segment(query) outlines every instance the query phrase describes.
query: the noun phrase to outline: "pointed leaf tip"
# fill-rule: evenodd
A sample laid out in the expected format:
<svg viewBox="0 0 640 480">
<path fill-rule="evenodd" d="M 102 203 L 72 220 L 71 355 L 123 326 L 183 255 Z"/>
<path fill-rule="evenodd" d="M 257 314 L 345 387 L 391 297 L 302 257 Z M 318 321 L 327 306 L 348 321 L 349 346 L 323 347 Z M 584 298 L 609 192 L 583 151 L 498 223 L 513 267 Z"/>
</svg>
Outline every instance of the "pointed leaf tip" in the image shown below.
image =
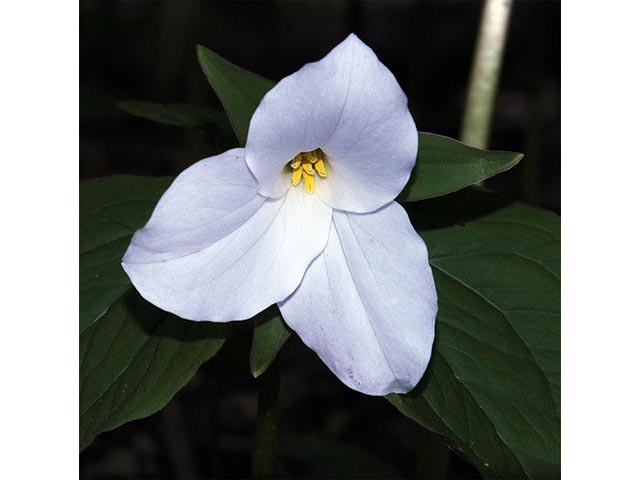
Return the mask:
<svg viewBox="0 0 640 480">
<path fill-rule="evenodd" d="M 244 69 L 230 62 L 218 54 L 199 44 L 196 48 L 199 62 L 202 70 L 221 102 L 240 144 L 245 145 L 250 121 L 263 96 L 272 88 L 275 83 L 261 76 Z"/>
<path fill-rule="evenodd" d="M 419 146 L 417 160 L 409 182 L 397 200 L 401 202 L 412 202 L 440 196 L 452 193 L 487 179 L 512 168 L 520 162 L 524 155 L 517 152 L 483 150 L 475 148 L 453 139 L 436 134 L 419 132 Z"/>
<path fill-rule="evenodd" d="M 258 315 L 254 320 L 254 330 L 250 354 L 250 369 L 254 378 L 257 378 L 266 371 L 276 358 L 279 352 L 289 338 L 291 334 L 289 329 L 284 322 L 277 308 L 274 306 Z"/>
</svg>

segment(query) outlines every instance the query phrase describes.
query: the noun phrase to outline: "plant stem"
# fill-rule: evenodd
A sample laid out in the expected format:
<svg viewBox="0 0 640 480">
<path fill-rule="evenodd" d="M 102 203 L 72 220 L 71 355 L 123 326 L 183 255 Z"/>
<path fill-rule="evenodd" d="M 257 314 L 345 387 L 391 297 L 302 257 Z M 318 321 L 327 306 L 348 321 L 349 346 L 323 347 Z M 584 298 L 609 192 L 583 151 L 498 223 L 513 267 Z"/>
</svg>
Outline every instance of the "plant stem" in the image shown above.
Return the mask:
<svg viewBox="0 0 640 480">
<path fill-rule="evenodd" d="M 280 372 L 277 359 L 264 374 L 257 379 L 259 389 L 258 408 L 254 440 L 252 467 L 252 479 L 269 479 L 274 477 L 275 449 L 277 429 L 278 404 L 280 384 Z"/>
<path fill-rule="evenodd" d="M 512 4 L 512 0 L 485 0 L 480 27 L 477 39 L 462 125 L 461 140 L 465 143 L 480 148 L 487 148 L 494 102 L 499 78 Z"/>
</svg>

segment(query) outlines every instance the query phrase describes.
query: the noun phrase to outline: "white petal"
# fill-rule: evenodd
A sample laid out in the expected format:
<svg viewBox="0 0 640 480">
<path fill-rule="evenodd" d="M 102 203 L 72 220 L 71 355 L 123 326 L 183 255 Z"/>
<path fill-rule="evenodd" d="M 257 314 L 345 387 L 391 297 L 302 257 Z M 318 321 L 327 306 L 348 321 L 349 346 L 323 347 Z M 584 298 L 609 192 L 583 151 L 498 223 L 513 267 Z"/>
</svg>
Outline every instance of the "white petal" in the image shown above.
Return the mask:
<svg viewBox="0 0 640 480">
<path fill-rule="evenodd" d="M 302 188 L 292 188 L 283 199 L 267 199 L 251 217 L 226 236 L 216 239 L 208 246 L 185 256 L 167 260 L 140 261 L 135 253 L 140 247 L 153 252 L 153 237 L 147 237 L 148 244 L 143 247 L 135 244 L 133 252 L 128 252 L 123 261 L 123 267 L 142 296 L 155 305 L 186 319 L 224 322 L 250 318 L 271 305 L 287 297 L 299 284 L 309 263 L 322 251 L 326 242 L 331 221 L 331 210 L 315 195 L 306 194 Z"/>
<path fill-rule="evenodd" d="M 266 196 L 277 197 L 283 194 L 290 180 L 281 174 L 283 166 L 298 153 L 321 148 L 329 157 L 330 169 L 328 178 L 316 180 L 316 189 L 323 200 L 332 207 L 353 212 L 370 212 L 386 204 L 397 196 L 406 184 L 416 159 L 418 143 L 417 129 L 408 109 L 406 97 L 394 76 L 378 59 L 373 51 L 352 34 L 320 61 L 306 65 L 298 71 L 282 80 L 266 94 L 252 118 L 249 129 L 246 150 L 247 163 L 259 182 L 259 191 Z"/>
<path fill-rule="evenodd" d="M 285 321 L 348 387 L 370 395 L 383 395 L 410 391 L 421 379 L 430 359 L 437 309 L 437 296 L 425 244 L 412 227 L 402 207 L 395 202 L 375 212 L 367 214 L 353 214 L 334 212 L 334 220 L 325 250 L 309 267 L 298 289 L 279 306 Z"/>
<path fill-rule="evenodd" d="M 233 231 L 251 217 L 264 202 L 265 198 L 257 194 L 257 183 L 246 165 L 243 149 L 232 149 L 220 155 L 201 160 L 185 170 L 177 177 L 159 201 L 150 219 L 143 229 L 137 231 L 123 260 L 135 263 L 160 261 L 174 259 L 199 251 Z"/>
</svg>

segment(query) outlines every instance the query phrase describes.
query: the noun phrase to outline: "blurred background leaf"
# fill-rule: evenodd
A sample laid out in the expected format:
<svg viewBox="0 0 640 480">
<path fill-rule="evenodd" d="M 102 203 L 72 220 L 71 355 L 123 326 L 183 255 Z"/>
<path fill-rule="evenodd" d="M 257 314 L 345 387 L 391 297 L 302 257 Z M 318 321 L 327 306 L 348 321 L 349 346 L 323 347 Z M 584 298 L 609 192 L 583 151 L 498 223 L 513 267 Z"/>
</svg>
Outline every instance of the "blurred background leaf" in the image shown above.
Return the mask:
<svg viewBox="0 0 640 480">
<path fill-rule="evenodd" d="M 200 129 L 210 134 L 214 140 L 218 153 L 239 146 L 225 113 L 219 109 L 183 103 L 159 103 L 139 101 L 122 101 L 117 103 L 121 109 L 132 115 L 166 125 L 185 128 Z"/>
<path fill-rule="evenodd" d="M 133 115 L 168 125 L 189 128 L 217 128 L 232 133 L 231 127 L 224 113 L 216 109 L 201 106 L 182 103 L 167 103 L 169 104 L 139 101 L 123 101 L 118 103 L 119 107 Z"/>
</svg>

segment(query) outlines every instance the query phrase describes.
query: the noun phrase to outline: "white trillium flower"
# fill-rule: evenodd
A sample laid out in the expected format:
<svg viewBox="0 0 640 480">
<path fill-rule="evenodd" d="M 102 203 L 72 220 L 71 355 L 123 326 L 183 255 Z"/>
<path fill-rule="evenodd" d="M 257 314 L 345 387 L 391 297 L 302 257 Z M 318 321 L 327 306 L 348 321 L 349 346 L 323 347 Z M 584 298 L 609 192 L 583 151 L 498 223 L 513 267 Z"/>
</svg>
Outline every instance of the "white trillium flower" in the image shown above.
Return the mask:
<svg viewBox="0 0 640 480">
<path fill-rule="evenodd" d="M 395 78 L 366 44 L 352 34 L 320 61 L 309 64 L 282 80 L 266 94 L 252 117 L 245 149 L 239 148 L 199 161 L 180 174 L 161 198 L 146 226 L 135 233 L 121 264 L 140 294 L 154 305 L 188 320 L 222 322 L 249 319 L 276 302 L 288 326 L 314 351 L 343 383 L 355 390 L 372 395 L 408 392 L 421 380 L 430 359 L 438 301 L 425 244 L 413 228 L 403 208 L 393 200 L 406 185 L 417 156 L 418 132 L 407 106 L 407 98 Z"/>
</svg>

